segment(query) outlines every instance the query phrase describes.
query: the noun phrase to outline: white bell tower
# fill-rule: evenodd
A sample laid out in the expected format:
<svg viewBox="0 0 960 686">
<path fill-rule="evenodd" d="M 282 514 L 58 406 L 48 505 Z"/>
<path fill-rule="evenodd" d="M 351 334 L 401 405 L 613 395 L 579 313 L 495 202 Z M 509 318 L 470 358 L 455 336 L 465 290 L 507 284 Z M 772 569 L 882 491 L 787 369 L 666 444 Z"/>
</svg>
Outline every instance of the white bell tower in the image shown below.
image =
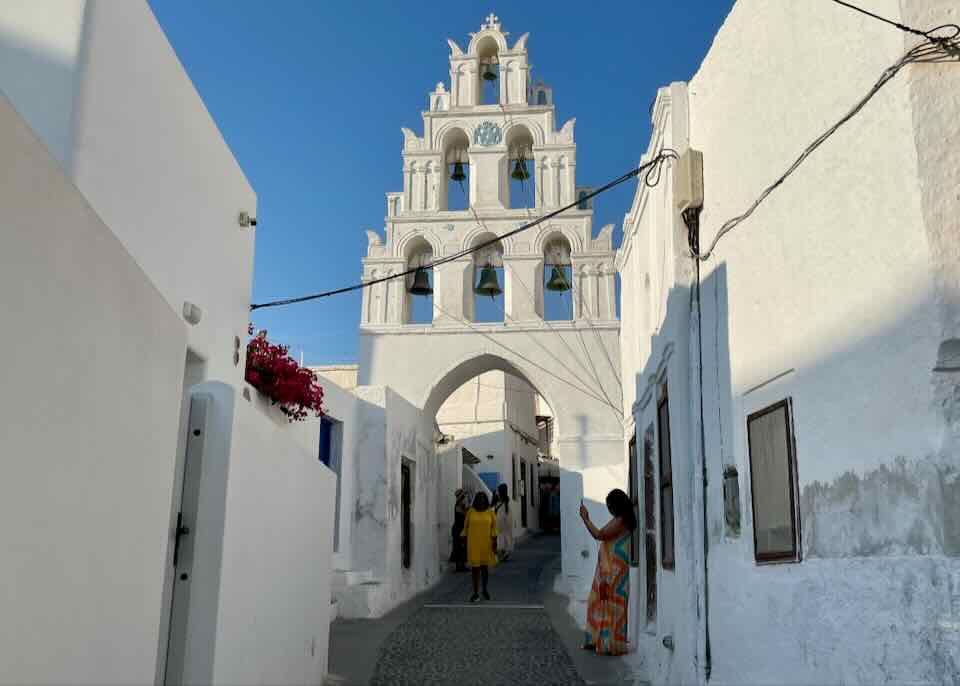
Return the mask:
<svg viewBox="0 0 960 686">
<path fill-rule="evenodd" d="M 388 386 L 420 410 L 421 425 L 414 443 L 418 452 L 432 446 L 436 413 L 444 401 L 464 383 L 486 371 L 499 370 L 528 381 L 553 409 L 555 422 L 554 453 L 561 458 L 561 510 L 576 517 L 581 497 L 601 504 L 610 488 L 626 484 L 626 452 L 619 342 L 620 327 L 615 308 L 615 274 L 611 224 L 593 236 L 591 204 L 585 200 L 548 221 L 499 241 L 498 237 L 581 197 L 576 178 L 574 119 L 557 126 L 552 90 L 540 80 L 532 85 L 526 33 L 511 43 L 497 16 L 490 14 L 465 49 L 449 39 L 450 86 L 440 82 L 427 98 L 428 109 L 422 113 L 422 135 L 403 128 L 403 190 L 388 193 L 384 233 L 368 230 L 368 252 L 362 263 L 364 281 L 389 276 L 495 241 L 480 251 L 467 253 L 428 272 L 387 280 L 364 289 L 360 330 L 359 385 Z M 563 525 L 563 573 L 582 593 L 588 592 L 593 560 L 580 553 L 595 548 L 584 529 L 571 522 Z M 551 304 L 564 304 L 568 319 L 545 318 L 545 296 Z M 499 321 L 478 316 L 493 294 Z M 432 299 L 432 316 L 413 306 L 420 297 Z M 481 275 L 487 288 L 484 295 L 474 293 Z"/>
<path fill-rule="evenodd" d="M 450 89 L 440 82 L 427 98 L 429 109 L 422 113 L 423 136 L 403 128 L 403 191 L 387 194 L 386 238 L 368 230 L 369 245 L 363 273 L 364 279 L 378 278 L 463 250 L 493 234 L 500 235 L 578 197 L 573 119 L 557 127 L 552 90 L 541 81 L 531 85 L 526 33 L 510 46 L 497 16 L 491 13 L 470 40 L 466 52 L 450 38 Z M 592 209 L 585 203 L 547 223 L 503 241 L 502 249 L 443 265 L 431 276 L 434 290 L 434 326 L 473 319 L 475 272 L 487 264 L 503 268 L 505 321 L 534 321 L 543 317 L 543 276 L 547 251 L 561 249 L 560 260 L 572 269 L 573 318 L 597 321 L 615 320 L 612 227 L 605 227 L 595 239 L 592 234 Z M 405 283 L 390 281 L 365 290 L 361 325 L 368 328 L 404 326 L 410 321 L 412 276 Z M 519 163 L 528 170 L 523 197 L 511 197 L 511 176 Z M 486 82 L 492 82 L 497 95 L 496 102 L 482 103 Z M 460 171 L 466 176 L 460 183 L 450 181 Z M 456 199 L 464 209 L 451 209 Z"/>
</svg>

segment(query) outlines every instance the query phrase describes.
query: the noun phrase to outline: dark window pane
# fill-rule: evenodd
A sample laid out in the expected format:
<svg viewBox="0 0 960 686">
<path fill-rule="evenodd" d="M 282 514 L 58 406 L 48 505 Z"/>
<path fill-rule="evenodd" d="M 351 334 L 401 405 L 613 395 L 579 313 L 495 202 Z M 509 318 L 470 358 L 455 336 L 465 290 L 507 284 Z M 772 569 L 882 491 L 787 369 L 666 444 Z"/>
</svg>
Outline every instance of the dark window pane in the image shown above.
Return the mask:
<svg viewBox="0 0 960 686">
<path fill-rule="evenodd" d="M 332 432 L 333 424 L 328 420 L 322 418 L 320 427 L 319 448 L 319 458 L 321 462 L 329 467 L 331 466 L 332 452 Z"/>
<path fill-rule="evenodd" d="M 663 552 L 662 565 L 666 568 L 673 568 L 674 564 L 674 526 L 673 503 L 673 493 L 672 486 L 666 486 L 661 491 L 662 540 Z"/>
<path fill-rule="evenodd" d="M 751 467 L 751 482 L 754 523 L 755 554 L 757 561 L 797 559 L 797 523 L 795 514 L 793 444 L 790 427 L 789 404 L 785 401 L 748 417 L 748 436 Z"/>
<path fill-rule="evenodd" d="M 670 482 L 672 479 L 672 471 L 670 443 L 670 434 L 668 402 L 665 398 L 658 407 L 658 428 L 660 460 L 661 479 Z"/>
</svg>

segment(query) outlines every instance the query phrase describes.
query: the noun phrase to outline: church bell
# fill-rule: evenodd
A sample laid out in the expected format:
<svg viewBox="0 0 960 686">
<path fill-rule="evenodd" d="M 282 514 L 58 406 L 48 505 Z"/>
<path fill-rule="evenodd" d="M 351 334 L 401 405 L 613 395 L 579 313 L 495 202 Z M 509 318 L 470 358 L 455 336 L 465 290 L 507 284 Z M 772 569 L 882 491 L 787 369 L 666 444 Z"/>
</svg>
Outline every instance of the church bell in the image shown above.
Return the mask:
<svg viewBox="0 0 960 686">
<path fill-rule="evenodd" d="M 487 81 L 495 81 L 498 77 L 496 72 L 491 63 L 485 63 L 482 74 L 482 78 Z"/>
<path fill-rule="evenodd" d="M 551 277 L 545 286 L 547 290 L 557 292 L 564 292 L 570 290 L 570 285 L 564 275 L 561 267 L 557 265 L 554 265 L 552 271 Z"/>
<path fill-rule="evenodd" d="M 454 162 L 454 167 L 450 177 L 452 181 L 461 182 L 466 178 L 464 170 L 463 163 L 459 161 Z"/>
<path fill-rule="evenodd" d="M 428 275 L 425 269 L 421 268 L 418 268 L 415 273 L 412 285 L 408 288 L 408 292 L 413 295 L 422 296 L 427 296 L 432 294 L 433 290 L 430 284 Z"/>
<path fill-rule="evenodd" d="M 503 292 L 499 285 L 495 268 L 488 266 L 482 269 L 480 278 L 475 289 L 475 293 L 479 295 L 487 295 L 492 298 L 494 298 Z"/>
<path fill-rule="evenodd" d="M 525 160 L 521 157 L 516 160 L 515 167 L 510 177 L 516 180 L 523 181 L 529 178 L 529 173 L 528 173 Z"/>
</svg>

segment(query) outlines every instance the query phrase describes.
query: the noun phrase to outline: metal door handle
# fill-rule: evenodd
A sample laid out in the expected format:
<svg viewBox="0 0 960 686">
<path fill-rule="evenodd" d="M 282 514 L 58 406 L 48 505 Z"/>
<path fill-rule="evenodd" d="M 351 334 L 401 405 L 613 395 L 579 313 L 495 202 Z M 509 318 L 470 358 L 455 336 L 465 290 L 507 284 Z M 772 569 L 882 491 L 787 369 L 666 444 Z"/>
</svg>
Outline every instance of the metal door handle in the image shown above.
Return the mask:
<svg viewBox="0 0 960 686">
<path fill-rule="evenodd" d="M 190 533 L 190 529 L 188 527 L 184 526 L 179 526 L 177 530 L 177 535 L 180 536 L 187 535 Z"/>
</svg>

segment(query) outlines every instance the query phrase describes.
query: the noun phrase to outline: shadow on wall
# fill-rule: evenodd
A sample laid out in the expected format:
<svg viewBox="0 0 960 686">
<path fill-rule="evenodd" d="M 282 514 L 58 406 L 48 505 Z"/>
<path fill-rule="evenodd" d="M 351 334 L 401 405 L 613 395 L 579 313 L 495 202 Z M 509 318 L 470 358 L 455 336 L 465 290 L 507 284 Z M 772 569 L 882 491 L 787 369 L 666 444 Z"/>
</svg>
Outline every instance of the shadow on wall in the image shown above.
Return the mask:
<svg viewBox="0 0 960 686">
<path fill-rule="evenodd" d="M 69 16 L 62 5 L 50 5 L 48 10 L 39 3 L 28 11 L 15 5 L 6 9 L 0 9 L 0 91 L 8 97 L 14 106 L 69 174 L 75 88 L 83 49 L 81 32 L 86 11 L 81 3 L 78 8 L 71 8 L 76 16 Z M 59 28 L 61 35 L 56 35 L 53 27 Z"/>
<path fill-rule="evenodd" d="M 753 526 L 745 423 L 747 414 L 790 396 L 795 432 L 803 558 L 834 558 L 903 555 L 960 555 L 960 469 L 957 465 L 956 417 L 960 417 L 960 371 L 936 371 L 940 342 L 935 335 L 936 310 L 919 288 L 912 303 L 873 303 L 873 311 L 850 313 L 863 325 L 846 328 L 844 337 L 833 330 L 814 331 L 812 345 L 802 346 L 792 339 L 795 332 L 771 328 L 760 342 L 744 339 L 745 329 L 738 335 L 738 389 L 732 386 L 727 264 L 721 263 L 701 282 L 704 419 L 710 487 L 711 540 L 734 534 L 723 513 L 722 475 L 729 466 L 738 469 L 743 536 L 750 537 Z M 660 379 L 667 368 L 673 469 L 698 468 L 698 398 L 688 397 L 697 387 L 696 313 L 690 287 L 676 286 L 669 292 L 664 327 L 650 338 L 652 354 L 642 374 L 636 376 L 638 400 L 650 393 L 637 438 L 655 421 L 658 387 L 649 380 Z M 684 544 L 684 518 L 691 517 L 691 501 L 679 486 L 674 493 L 676 500 L 678 565 Z M 658 450 L 654 441 L 654 464 L 659 479 Z M 751 344 L 756 344 L 757 358 L 750 358 Z"/>
</svg>

